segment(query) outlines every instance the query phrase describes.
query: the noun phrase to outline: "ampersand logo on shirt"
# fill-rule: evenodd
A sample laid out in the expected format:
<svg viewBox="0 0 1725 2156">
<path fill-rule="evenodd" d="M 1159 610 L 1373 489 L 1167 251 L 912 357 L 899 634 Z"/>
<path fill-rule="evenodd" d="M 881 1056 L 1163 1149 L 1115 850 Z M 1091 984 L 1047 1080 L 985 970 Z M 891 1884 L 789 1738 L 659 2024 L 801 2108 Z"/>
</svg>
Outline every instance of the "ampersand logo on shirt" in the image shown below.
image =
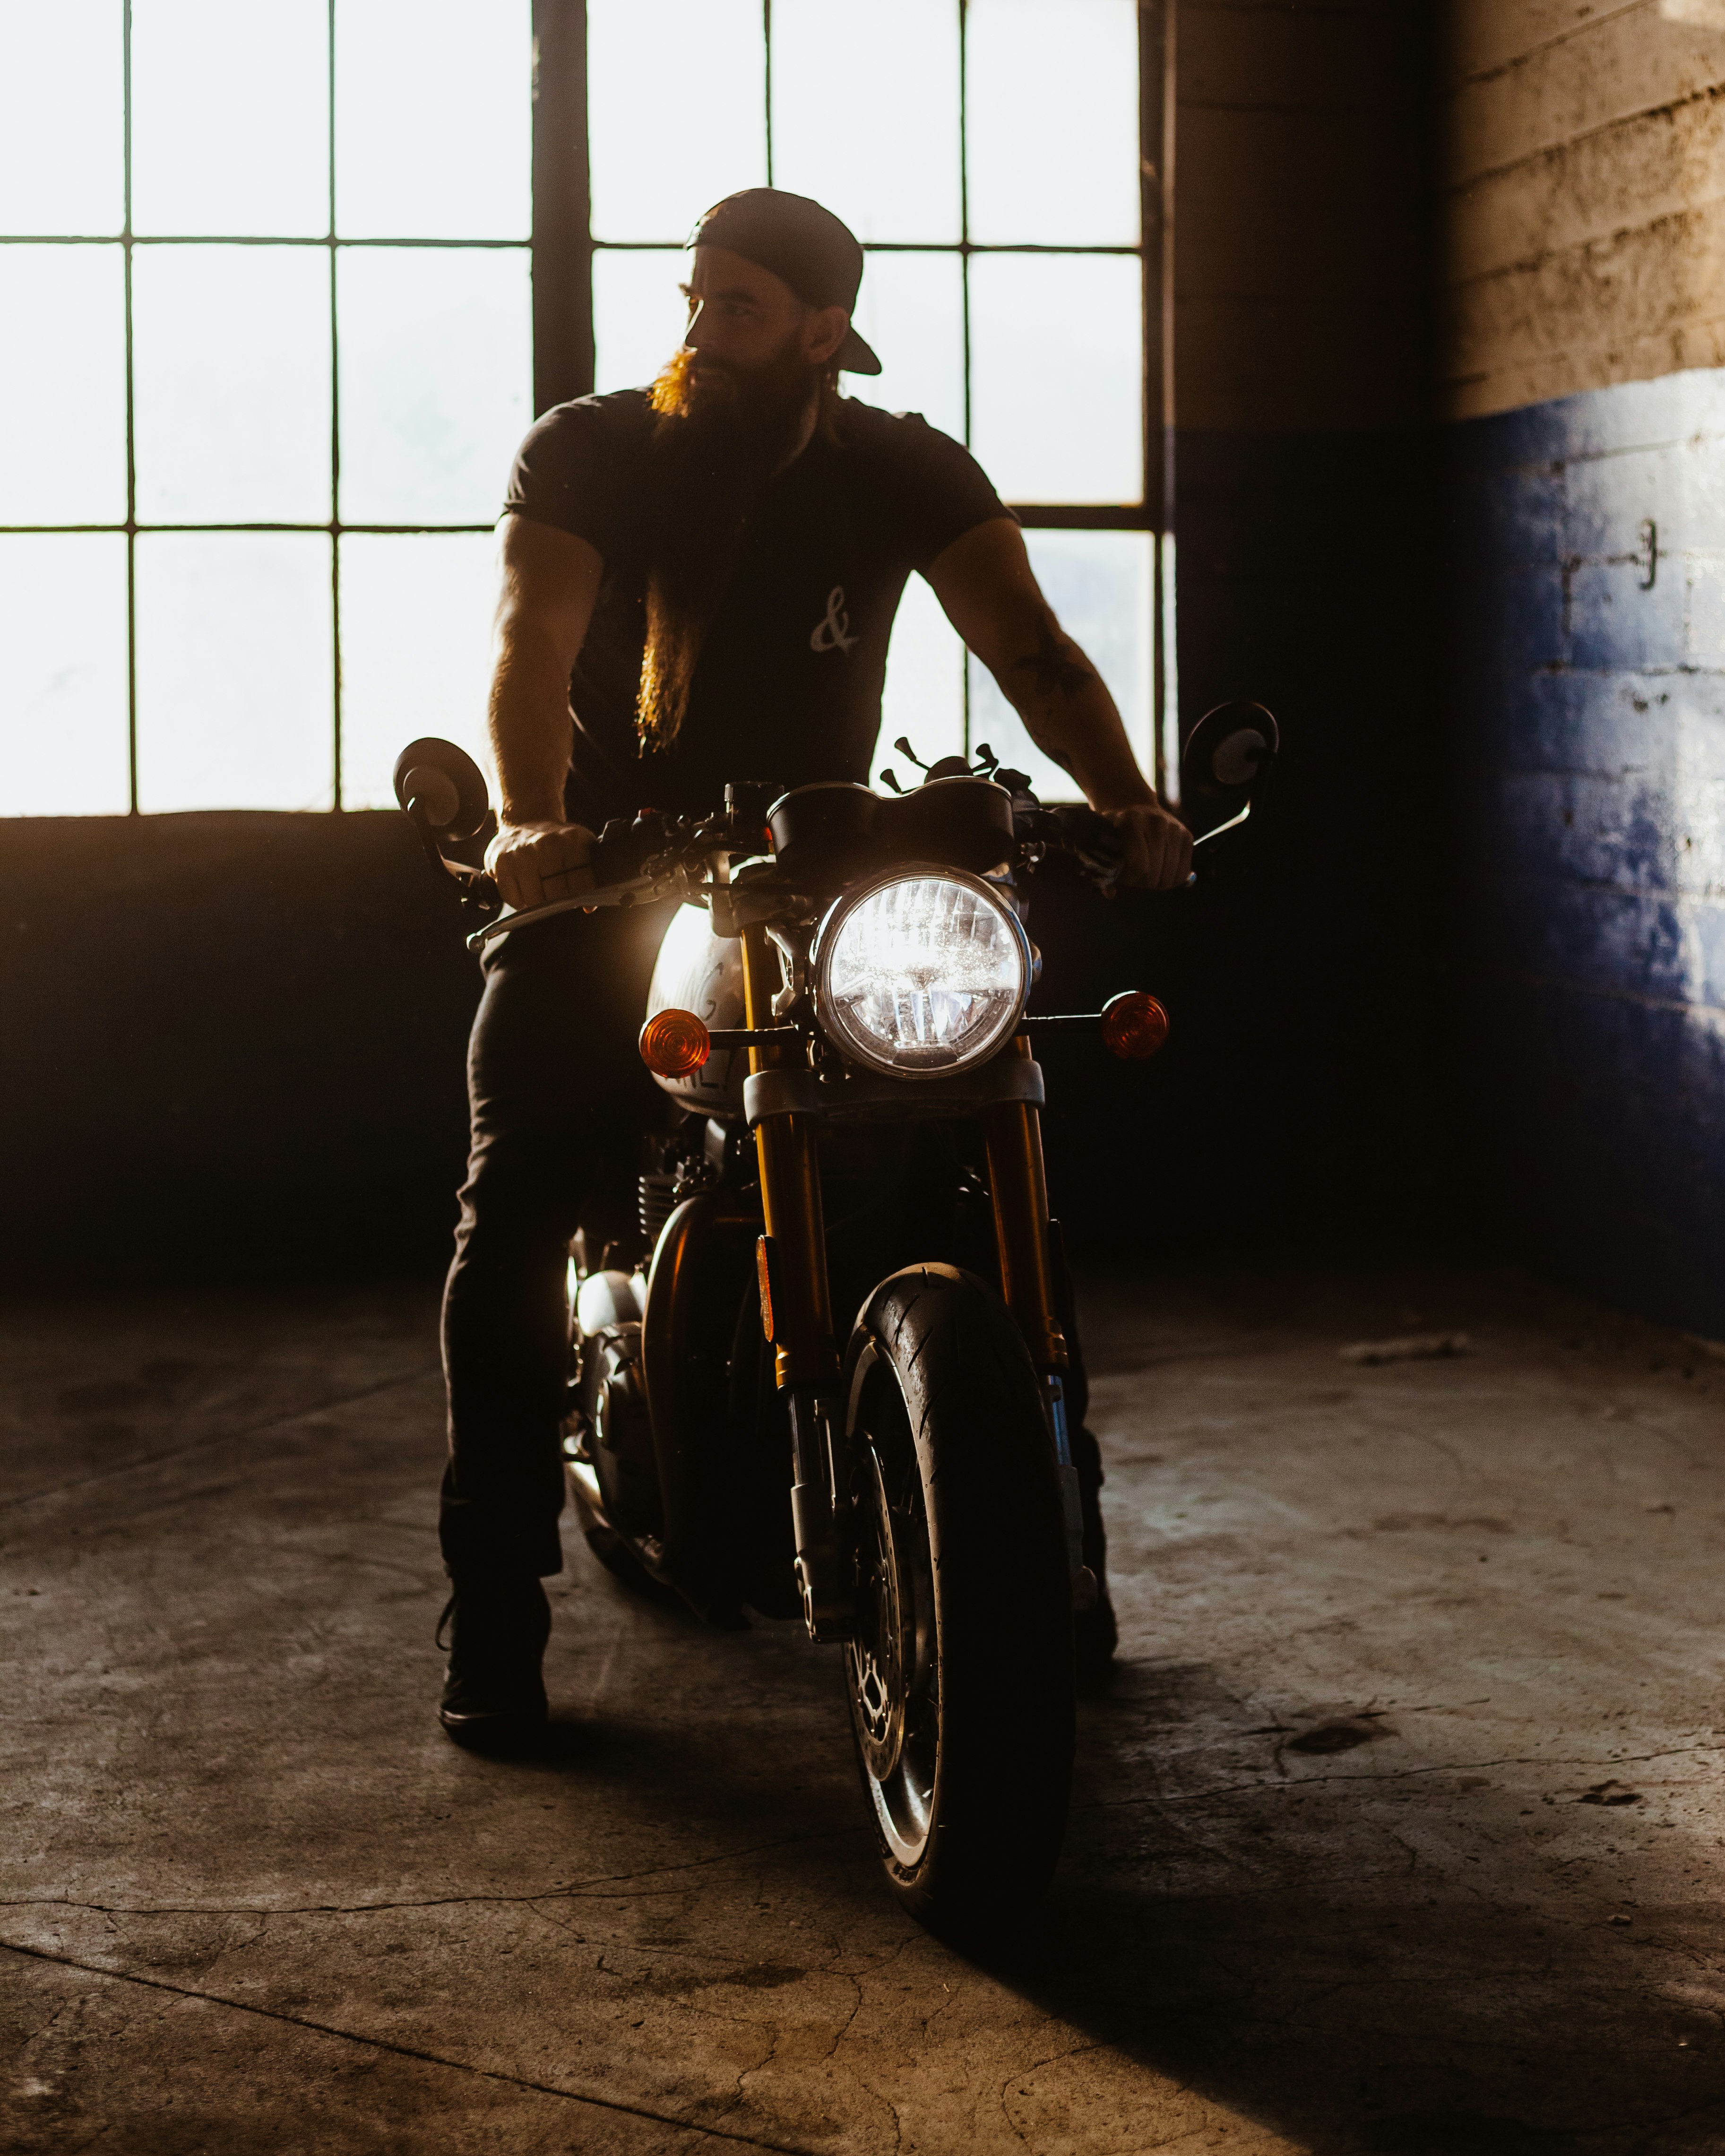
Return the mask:
<svg viewBox="0 0 1725 2156">
<path fill-rule="evenodd" d="M 815 627 L 809 638 L 810 648 L 818 653 L 837 649 L 847 654 L 860 639 L 849 633 L 849 618 L 845 602 L 845 592 L 842 585 L 834 585 L 827 598 L 825 616 Z"/>
</svg>

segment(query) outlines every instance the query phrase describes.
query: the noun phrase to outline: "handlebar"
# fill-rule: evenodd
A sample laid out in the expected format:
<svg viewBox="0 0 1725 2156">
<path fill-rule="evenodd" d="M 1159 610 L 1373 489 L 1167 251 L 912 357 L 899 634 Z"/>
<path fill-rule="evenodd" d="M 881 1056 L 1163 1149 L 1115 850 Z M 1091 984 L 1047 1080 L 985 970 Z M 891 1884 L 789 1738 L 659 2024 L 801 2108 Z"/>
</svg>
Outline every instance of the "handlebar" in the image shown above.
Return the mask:
<svg viewBox="0 0 1725 2156">
<path fill-rule="evenodd" d="M 429 832 L 419 826 L 429 850 L 461 887 L 463 909 L 483 922 L 466 940 L 473 950 L 520 927 L 565 912 L 651 903 L 673 896 L 691 899 L 699 888 L 702 861 L 716 855 L 757 850 L 761 839 L 757 827 L 743 830 L 733 808 L 717 816 L 676 819 L 646 810 L 632 820 L 612 819 L 596 837 L 591 861 L 598 875 L 612 870 L 613 880 L 535 907 L 500 911 L 502 896 L 494 876 L 443 857 Z M 1014 824 L 1022 842 L 1072 859 L 1086 877 L 1111 896 L 1118 886 L 1126 853 L 1116 828 L 1104 814 L 1083 804 L 1045 805 L 1024 794 L 1014 802 Z M 1249 801 L 1232 818 L 1194 839 L 1194 850 L 1245 824 L 1251 812 Z"/>
</svg>

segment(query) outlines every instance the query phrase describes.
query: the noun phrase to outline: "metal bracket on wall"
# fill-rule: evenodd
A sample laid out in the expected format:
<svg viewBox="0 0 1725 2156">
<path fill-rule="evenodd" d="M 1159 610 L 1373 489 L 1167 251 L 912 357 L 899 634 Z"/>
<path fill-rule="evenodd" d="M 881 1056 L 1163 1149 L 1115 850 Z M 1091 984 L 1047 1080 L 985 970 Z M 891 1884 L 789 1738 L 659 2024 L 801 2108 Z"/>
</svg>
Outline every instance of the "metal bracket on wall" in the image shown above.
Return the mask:
<svg viewBox="0 0 1725 2156">
<path fill-rule="evenodd" d="M 1640 589 L 1647 590 L 1653 588 L 1656 582 L 1658 556 L 1656 523 L 1653 519 L 1642 521 L 1639 527 L 1637 550 L 1633 558 L 1638 568 L 1643 572 L 1640 580 Z"/>
</svg>

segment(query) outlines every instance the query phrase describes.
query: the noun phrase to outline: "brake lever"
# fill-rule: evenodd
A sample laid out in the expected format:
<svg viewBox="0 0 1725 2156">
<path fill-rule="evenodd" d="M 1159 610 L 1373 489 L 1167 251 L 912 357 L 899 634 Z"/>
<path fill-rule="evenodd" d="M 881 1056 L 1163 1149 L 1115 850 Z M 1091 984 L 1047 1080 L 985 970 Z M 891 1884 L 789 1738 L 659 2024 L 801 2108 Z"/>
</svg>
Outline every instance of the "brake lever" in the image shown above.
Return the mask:
<svg viewBox="0 0 1725 2156">
<path fill-rule="evenodd" d="M 1194 852 L 1199 846 L 1207 844 L 1214 839 L 1237 828 L 1246 821 L 1251 814 L 1251 803 L 1249 800 L 1234 817 L 1194 839 L 1193 846 Z"/>
<path fill-rule="evenodd" d="M 1236 829 L 1245 823 L 1251 813 L 1251 803 L 1249 799 L 1235 816 L 1193 839 L 1193 851 L 1216 838 Z M 1199 880 L 1195 868 L 1189 875 L 1185 883 L 1189 886 Z"/>
</svg>

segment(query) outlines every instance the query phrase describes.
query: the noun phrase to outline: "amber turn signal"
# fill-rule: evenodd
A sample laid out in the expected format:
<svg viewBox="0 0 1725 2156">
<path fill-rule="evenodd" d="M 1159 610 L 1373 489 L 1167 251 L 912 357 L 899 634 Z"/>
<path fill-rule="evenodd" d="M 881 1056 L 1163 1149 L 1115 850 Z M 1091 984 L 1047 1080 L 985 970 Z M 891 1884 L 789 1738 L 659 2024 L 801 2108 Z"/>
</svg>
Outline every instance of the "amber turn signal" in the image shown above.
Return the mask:
<svg viewBox="0 0 1725 2156">
<path fill-rule="evenodd" d="M 666 1008 L 648 1019 L 639 1035 L 639 1052 L 644 1061 L 656 1075 L 670 1078 L 686 1075 L 705 1065 L 711 1054 L 711 1039 L 707 1026 L 696 1014 L 685 1010 Z"/>
<path fill-rule="evenodd" d="M 1158 998 L 1142 989 L 1115 995 L 1105 1005 L 1101 1017 L 1103 1041 L 1116 1055 L 1126 1060 L 1145 1060 L 1155 1055 L 1165 1044 L 1171 1029 L 1168 1014 Z"/>
</svg>

